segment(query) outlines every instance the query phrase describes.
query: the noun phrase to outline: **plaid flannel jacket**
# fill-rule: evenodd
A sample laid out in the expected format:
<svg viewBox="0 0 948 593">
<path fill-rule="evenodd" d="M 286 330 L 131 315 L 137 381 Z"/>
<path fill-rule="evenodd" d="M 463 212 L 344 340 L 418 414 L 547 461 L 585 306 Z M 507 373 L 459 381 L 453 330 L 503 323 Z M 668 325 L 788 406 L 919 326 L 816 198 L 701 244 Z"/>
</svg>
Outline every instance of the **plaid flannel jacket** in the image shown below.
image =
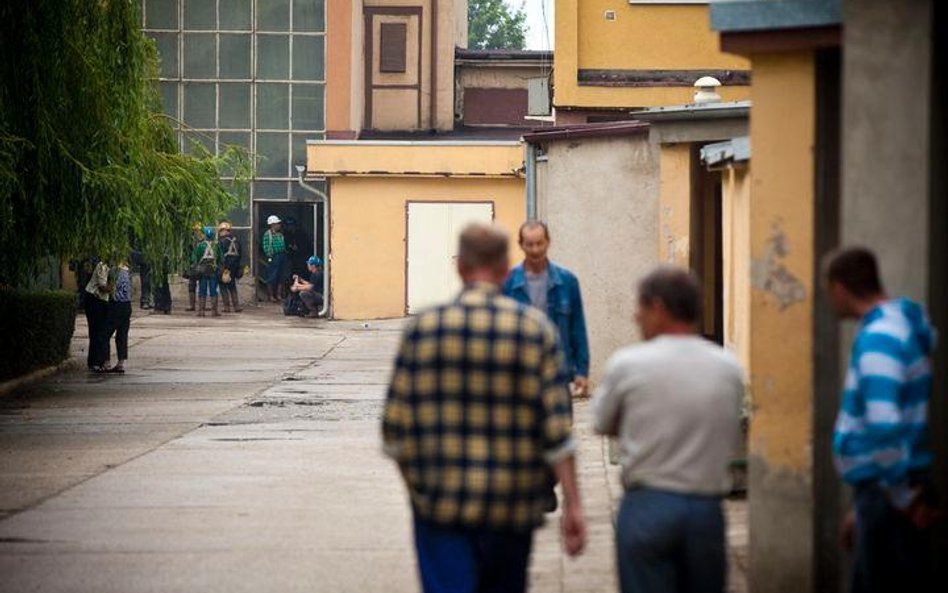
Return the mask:
<svg viewBox="0 0 948 593">
<path fill-rule="evenodd" d="M 572 454 L 575 447 L 571 434 L 571 410 L 566 375 L 554 328 L 541 313 L 501 295 L 495 286 L 479 284 L 466 287 L 454 302 L 420 314 L 404 332 L 384 410 L 383 435 L 385 452 L 398 462 L 408 488 L 415 513 L 422 519 L 445 526 L 485 528 L 498 531 L 526 532 L 542 524 L 551 465 Z"/>
</svg>

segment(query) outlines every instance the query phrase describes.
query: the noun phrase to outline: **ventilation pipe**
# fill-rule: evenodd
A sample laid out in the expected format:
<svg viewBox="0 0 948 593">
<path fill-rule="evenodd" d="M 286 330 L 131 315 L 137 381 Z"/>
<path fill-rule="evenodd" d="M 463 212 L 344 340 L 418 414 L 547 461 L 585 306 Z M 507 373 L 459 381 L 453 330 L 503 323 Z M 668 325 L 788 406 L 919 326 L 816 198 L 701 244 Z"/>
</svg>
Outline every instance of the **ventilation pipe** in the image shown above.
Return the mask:
<svg viewBox="0 0 948 593">
<path fill-rule="evenodd" d="M 710 76 L 706 76 L 699 79 L 693 85 L 697 89 L 694 95 L 693 104 L 706 104 L 720 102 L 723 98 L 718 94 L 717 89 L 721 86 L 721 82 L 715 78 Z"/>
</svg>

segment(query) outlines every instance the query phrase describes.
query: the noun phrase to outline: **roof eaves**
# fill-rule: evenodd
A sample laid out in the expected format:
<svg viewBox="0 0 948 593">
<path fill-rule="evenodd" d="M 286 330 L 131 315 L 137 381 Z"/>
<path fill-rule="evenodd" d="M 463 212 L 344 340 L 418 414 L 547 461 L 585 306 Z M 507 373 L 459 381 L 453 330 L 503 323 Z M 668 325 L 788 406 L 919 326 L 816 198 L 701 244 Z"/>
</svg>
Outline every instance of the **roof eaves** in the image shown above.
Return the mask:
<svg viewBox="0 0 948 593">
<path fill-rule="evenodd" d="M 624 121 L 622 122 L 614 122 L 541 128 L 523 135 L 522 140 L 527 143 L 534 144 L 545 142 L 589 138 L 597 138 L 631 136 L 648 133 L 649 123 L 640 121 Z"/>
<path fill-rule="evenodd" d="M 711 29 L 724 33 L 762 31 L 807 28 L 835 27 L 842 23 L 840 0 L 712 0 L 710 7 Z"/>
<path fill-rule="evenodd" d="M 699 104 L 691 104 L 657 107 L 631 112 L 631 115 L 638 119 L 646 121 L 663 121 L 688 120 L 742 118 L 748 117 L 751 106 L 751 100 L 726 102 Z"/>
</svg>

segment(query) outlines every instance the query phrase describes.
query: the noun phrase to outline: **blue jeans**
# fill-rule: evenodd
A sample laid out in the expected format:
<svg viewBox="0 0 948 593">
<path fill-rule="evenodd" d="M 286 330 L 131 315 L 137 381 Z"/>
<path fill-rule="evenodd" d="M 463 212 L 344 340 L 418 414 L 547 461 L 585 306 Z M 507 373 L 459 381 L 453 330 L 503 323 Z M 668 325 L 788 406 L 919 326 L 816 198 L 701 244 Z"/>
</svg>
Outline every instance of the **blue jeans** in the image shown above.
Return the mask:
<svg viewBox="0 0 948 593">
<path fill-rule="evenodd" d="M 619 511 L 617 531 L 617 551 L 621 593 L 723 593 L 725 589 L 726 571 L 725 523 L 719 497 L 681 494 L 644 488 L 626 491 Z"/>
<path fill-rule="evenodd" d="M 424 593 L 522 593 L 526 591 L 528 562 L 532 543 L 532 533 L 507 533 L 484 530 L 444 527 L 420 519 L 415 516 L 415 540 L 420 574 Z"/>
<path fill-rule="evenodd" d="M 887 495 L 878 485 L 872 484 L 856 487 L 854 494 L 854 505 L 856 517 L 856 530 L 854 564 L 851 579 L 851 592 L 856 593 L 903 591 L 920 592 L 930 590 L 928 533 L 914 527 L 909 520 L 890 503 Z"/>
<path fill-rule="evenodd" d="M 218 279 L 216 275 L 208 277 L 201 277 L 199 280 L 199 286 L 198 293 L 200 297 L 205 297 L 209 296 L 214 297 L 218 297 L 217 287 L 218 289 Z"/>
</svg>

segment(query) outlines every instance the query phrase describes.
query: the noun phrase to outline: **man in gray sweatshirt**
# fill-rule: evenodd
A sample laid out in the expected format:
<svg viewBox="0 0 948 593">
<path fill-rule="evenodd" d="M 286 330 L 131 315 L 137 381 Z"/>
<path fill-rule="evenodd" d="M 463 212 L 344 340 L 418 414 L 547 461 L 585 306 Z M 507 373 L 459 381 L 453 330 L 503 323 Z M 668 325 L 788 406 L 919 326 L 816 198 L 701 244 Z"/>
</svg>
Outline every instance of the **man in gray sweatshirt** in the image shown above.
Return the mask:
<svg viewBox="0 0 948 593">
<path fill-rule="evenodd" d="M 726 574 L 725 531 L 721 499 L 730 489 L 729 463 L 739 442 L 743 376 L 739 363 L 729 352 L 697 335 L 702 298 L 700 285 L 695 277 L 683 269 L 662 267 L 648 275 L 639 285 L 636 320 L 646 342 L 621 349 L 609 361 L 605 377 L 593 396 L 594 425 L 598 432 L 617 437 L 621 453 L 625 492 L 617 522 L 617 552 L 622 593 L 708 592 L 724 593 Z"/>
</svg>

